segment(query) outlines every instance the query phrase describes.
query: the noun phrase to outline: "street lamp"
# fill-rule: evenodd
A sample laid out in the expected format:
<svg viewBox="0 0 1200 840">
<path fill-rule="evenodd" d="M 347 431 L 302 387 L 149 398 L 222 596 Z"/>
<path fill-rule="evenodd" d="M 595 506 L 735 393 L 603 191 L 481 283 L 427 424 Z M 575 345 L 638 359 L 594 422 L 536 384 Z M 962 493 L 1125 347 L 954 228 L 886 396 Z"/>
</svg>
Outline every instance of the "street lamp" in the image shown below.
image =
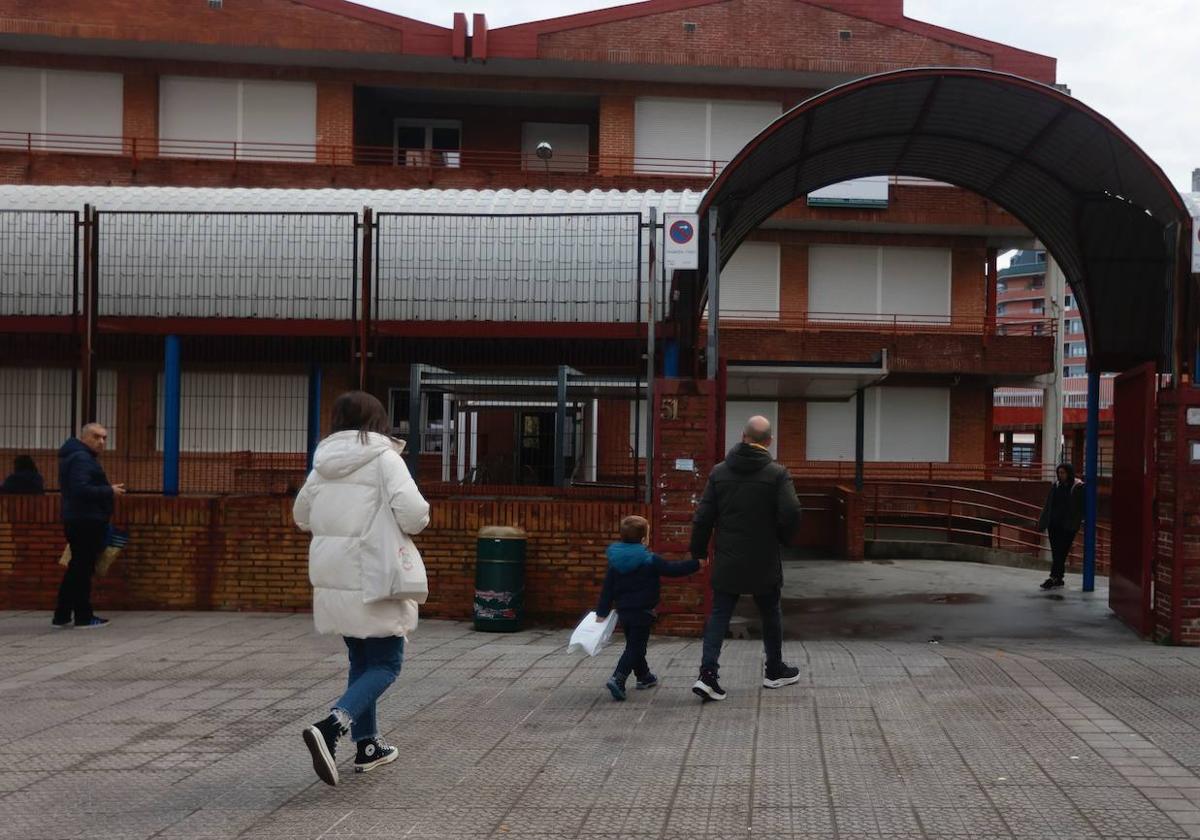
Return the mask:
<svg viewBox="0 0 1200 840">
<path fill-rule="evenodd" d="M 543 141 L 536 146 L 535 155 L 545 163 L 547 179 L 547 190 L 551 189 L 550 167 L 550 162 L 553 156 L 553 147 L 549 142 Z"/>
</svg>

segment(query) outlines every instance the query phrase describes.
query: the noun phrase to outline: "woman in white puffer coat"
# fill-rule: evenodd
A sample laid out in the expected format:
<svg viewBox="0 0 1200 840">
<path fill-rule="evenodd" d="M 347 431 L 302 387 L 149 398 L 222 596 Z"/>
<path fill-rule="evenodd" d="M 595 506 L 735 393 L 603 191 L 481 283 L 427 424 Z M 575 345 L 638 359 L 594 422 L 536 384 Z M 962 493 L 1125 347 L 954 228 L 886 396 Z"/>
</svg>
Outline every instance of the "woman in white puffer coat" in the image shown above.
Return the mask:
<svg viewBox="0 0 1200 840">
<path fill-rule="evenodd" d="M 429 506 L 417 488 L 401 456 L 403 445 L 387 436 L 390 429 L 386 413 L 378 398 L 357 390 L 337 397 L 332 410 L 332 434 L 320 443 L 314 454 L 314 468 L 295 500 L 293 515 L 298 527 L 313 534 L 309 552 L 309 575 L 313 590 L 313 616 L 318 633 L 343 635 L 349 658 L 348 690 L 333 705 L 329 716 L 304 730 L 303 736 L 318 776 L 329 785 L 337 785 L 336 748 L 339 737 L 349 732 L 357 745 L 355 770 L 362 773 L 395 760 L 399 751 L 380 740 L 376 720 L 376 701 L 393 682 L 401 670 L 406 636 L 417 626 L 418 603 L 408 599 L 367 600 L 363 588 L 364 565 L 377 561 L 381 547 L 369 545 L 371 526 L 382 505 L 390 507 L 399 529 L 400 554 L 417 551 L 410 537 L 421 532 L 429 523 Z"/>
</svg>

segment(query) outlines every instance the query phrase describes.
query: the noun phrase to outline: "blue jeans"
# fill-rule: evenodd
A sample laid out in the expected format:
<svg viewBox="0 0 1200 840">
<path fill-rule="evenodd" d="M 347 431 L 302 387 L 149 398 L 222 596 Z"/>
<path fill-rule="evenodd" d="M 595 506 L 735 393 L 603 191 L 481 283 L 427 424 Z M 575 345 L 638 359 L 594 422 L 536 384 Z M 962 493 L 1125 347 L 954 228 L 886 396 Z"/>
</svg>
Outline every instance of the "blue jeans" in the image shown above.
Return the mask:
<svg viewBox="0 0 1200 840">
<path fill-rule="evenodd" d="M 701 671 L 717 676 L 721 649 L 740 595 L 714 590 L 711 612 L 705 626 L 703 641 Z M 776 587 L 763 593 L 755 593 L 753 597 L 760 614 L 766 664 L 768 668 L 782 664 L 782 634 L 781 589 Z"/>
<path fill-rule="evenodd" d="M 349 657 L 349 673 L 347 691 L 334 703 L 334 708 L 342 710 L 352 720 L 351 735 L 355 742 L 378 737 L 376 717 L 376 701 L 396 679 L 402 667 L 405 638 L 394 637 L 366 638 L 344 637 Z"/>
</svg>

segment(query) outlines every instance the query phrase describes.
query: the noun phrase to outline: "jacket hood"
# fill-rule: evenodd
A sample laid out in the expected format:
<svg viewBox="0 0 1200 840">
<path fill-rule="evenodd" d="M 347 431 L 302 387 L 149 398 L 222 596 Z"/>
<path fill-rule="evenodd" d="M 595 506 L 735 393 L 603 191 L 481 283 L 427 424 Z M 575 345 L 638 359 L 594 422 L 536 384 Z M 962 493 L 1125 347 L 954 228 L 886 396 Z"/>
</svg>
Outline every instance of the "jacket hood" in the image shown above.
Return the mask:
<svg viewBox="0 0 1200 840">
<path fill-rule="evenodd" d="M 85 453 L 90 456 L 94 457 L 96 455 L 81 440 L 75 437 L 72 437 L 63 443 L 58 452 L 59 459 L 64 459 L 69 457 L 74 454 L 81 452 Z"/>
<path fill-rule="evenodd" d="M 742 442 L 737 445 L 727 454 L 725 462 L 730 469 L 737 473 L 748 474 L 756 472 L 773 462 L 770 452 L 764 449 Z"/>
<path fill-rule="evenodd" d="M 354 472 L 389 450 L 401 452 L 404 446 L 383 435 L 371 432 L 367 434 L 367 439 L 365 443 L 361 440 L 359 432 L 350 430 L 332 434 L 319 444 L 314 455 L 314 470 L 326 480 L 338 480 Z"/>
<path fill-rule="evenodd" d="M 651 553 L 643 543 L 630 543 L 618 542 L 610 545 L 606 552 L 609 565 L 617 571 L 622 573 L 626 573 L 653 562 Z"/>
<path fill-rule="evenodd" d="M 1069 486 L 1074 484 L 1076 477 L 1075 469 L 1073 465 L 1069 463 L 1060 463 L 1056 469 L 1055 476 L 1055 481 L 1057 484 L 1057 470 L 1062 469 L 1066 471 L 1067 475 L 1067 480 L 1066 484 Z"/>
</svg>

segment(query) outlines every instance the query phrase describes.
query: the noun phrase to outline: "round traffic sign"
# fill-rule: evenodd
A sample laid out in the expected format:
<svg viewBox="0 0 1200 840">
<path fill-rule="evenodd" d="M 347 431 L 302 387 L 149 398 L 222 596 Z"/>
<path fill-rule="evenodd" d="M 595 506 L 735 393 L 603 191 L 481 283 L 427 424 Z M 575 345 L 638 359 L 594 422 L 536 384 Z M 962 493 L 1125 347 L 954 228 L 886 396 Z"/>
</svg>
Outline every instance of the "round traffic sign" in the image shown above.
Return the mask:
<svg viewBox="0 0 1200 840">
<path fill-rule="evenodd" d="M 690 221 L 681 219 L 672 223 L 669 229 L 669 235 L 672 241 L 680 245 L 685 245 L 691 241 L 695 233 L 694 227 Z"/>
</svg>

